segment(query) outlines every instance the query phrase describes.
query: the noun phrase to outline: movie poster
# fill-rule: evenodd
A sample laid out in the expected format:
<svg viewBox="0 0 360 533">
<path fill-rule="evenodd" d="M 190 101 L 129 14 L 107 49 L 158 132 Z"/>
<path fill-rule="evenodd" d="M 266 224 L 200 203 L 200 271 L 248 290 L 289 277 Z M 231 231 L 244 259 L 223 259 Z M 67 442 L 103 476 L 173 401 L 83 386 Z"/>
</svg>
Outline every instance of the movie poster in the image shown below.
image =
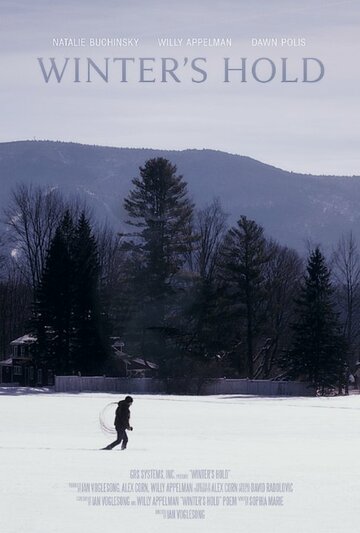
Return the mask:
<svg viewBox="0 0 360 533">
<path fill-rule="evenodd" d="M 183 221 L 190 204 L 203 212 L 199 224 L 215 211 L 221 236 L 243 216 L 256 222 L 269 240 L 275 240 L 295 270 L 276 273 L 279 282 L 294 283 L 311 250 L 318 246 L 338 276 L 348 249 L 352 249 L 354 302 L 360 292 L 357 243 L 360 234 L 359 203 L 360 198 L 359 41 L 360 5 L 355 0 L 244 1 L 87 0 L 0 0 L 1 110 L 0 165 L 2 225 L 1 247 L 0 528 L 6 533 L 145 532 L 205 532 L 350 533 L 357 529 L 359 500 L 359 398 L 357 390 L 359 304 L 352 304 L 352 324 L 346 328 L 350 348 L 341 396 L 333 386 L 329 395 L 313 396 L 300 384 L 296 390 L 284 385 L 246 385 L 210 389 L 204 374 L 197 381 L 208 393 L 184 392 L 184 382 L 192 382 L 194 370 L 184 370 L 181 390 L 142 389 L 139 380 L 162 371 L 160 361 L 142 352 L 124 324 L 126 300 L 115 282 L 124 279 L 124 262 L 106 296 L 120 312 L 110 347 L 122 362 L 122 377 L 137 378 L 116 392 L 101 387 L 103 375 L 117 375 L 105 370 L 92 381 L 84 382 L 93 352 L 84 340 L 86 363 L 54 369 L 30 364 L 37 331 L 56 348 L 60 336 L 47 324 L 36 330 L 33 320 L 43 312 L 40 287 L 51 286 L 50 306 L 64 303 L 65 279 L 77 278 L 79 286 L 86 277 L 85 263 L 71 270 L 65 258 L 81 259 L 81 244 L 93 245 L 86 216 L 119 235 L 130 231 L 124 222 L 136 214 L 135 197 L 127 196 L 148 160 L 167 159 L 187 184 L 188 204 L 183 204 Z M 218 364 L 225 365 L 219 381 L 237 376 L 227 373 L 226 359 L 248 350 L 246 333 L 227 351 L 233 335 L 221 314 L 196 344 L 193 315 L 168 328 L 165 333 L 185 336 L 189 354 L 208 345 L 211 373 Z M 276 352 L 271 334 L 264 333 L 254 350 L 254 367 L 241 367 L 238 377 L 267 382 L 281 373 L 266 356 Z M 172 305 L 173 314 L 197 292 L 187 290 L 195 278 L 188 273 L 176 279 L 177 303 Z M 73 212 L 57 233 L 60 198 L 73 198 Z M 56 255 L 54 246 L 74 231 L 73 256 Z M 134 313 L 151 322 L 152 312 L 139 288 Z M 172 246 L 178 249 L 186 233 L 174 224 Z M 54 374 L 69 374 L 69 384 L 54 390 Z M 119 409 L 118 438 L 113 448 L 115 409 Z M 276 354 L 286 345 L 288 335 L 284 329 Z M 106 253 L 98 243 L 101 265 Z M 56 283 L 48 273 L 58 268 Z M 91 292 L 84 281 L 83 298 Z M 86 215 L 81 221 L 81 209 L 86 205 Z M 209 261 L 202 270 L 209 276 Z"/>
</svg>

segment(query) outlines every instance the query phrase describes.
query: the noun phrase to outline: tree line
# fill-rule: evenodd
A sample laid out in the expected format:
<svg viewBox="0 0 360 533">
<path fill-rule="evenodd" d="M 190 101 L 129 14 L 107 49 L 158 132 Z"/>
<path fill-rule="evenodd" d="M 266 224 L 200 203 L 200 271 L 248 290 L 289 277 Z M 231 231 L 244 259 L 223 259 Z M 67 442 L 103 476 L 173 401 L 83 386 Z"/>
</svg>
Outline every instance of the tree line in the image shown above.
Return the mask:
<svg viewBox="0 0 360 533">
<path fill-rule="evenodd" d="M 78 201 L 65 199 L 58 190 L 22 185 L 15 187 L 5 218 L 6 225 L 1 256 L 0 305 L 0 350 L 5 357 L 11 339 L 30 331 L 37 338 L 36 358 L 60 374 L 82 373 L 86 374 L 117 373 L 111 350 L 112 339 L 119 336 L 125 343 L 127 353 L 158 364 L 160 377 L 247 377 L 251 379 L 288 378 L 308 381 L 323 391 L 330 387 L 345 387 L 358 359 L 360 299 L 360 260 L 356 242 L 352 234 L 343 237 L 328 261 L 318 245 L 310 250 L 307 258 L 267 236 L 260 224 L 242 214 L 230 228 L 219 198 L 198 210 L 189 197 L 186 182 L 171 162 L 162 157 L 145 161 L 124 202 L 127 230 L 120 234 L 106 226 L 99 226 L 85 205 Z"/>
</svg>

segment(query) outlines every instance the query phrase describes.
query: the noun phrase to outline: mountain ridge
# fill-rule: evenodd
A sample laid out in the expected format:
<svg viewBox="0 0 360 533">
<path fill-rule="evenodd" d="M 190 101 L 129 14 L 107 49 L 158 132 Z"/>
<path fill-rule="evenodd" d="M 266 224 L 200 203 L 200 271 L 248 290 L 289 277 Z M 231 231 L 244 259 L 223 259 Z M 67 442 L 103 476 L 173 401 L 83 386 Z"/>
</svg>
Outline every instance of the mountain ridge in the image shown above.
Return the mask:
<svg viewBox="0 0 360 533">
<path fill-rule="evenodd" d="M 229 224 L 234 223 L 241 214 L 253 218 L 264 227 L 268 235 L 287 245 L 303 250 L 305 241 L 321 242 L 326 247 L 336 244 L 336 239 L 349 230 L 360 231 L 360 218 L 357 207 L 360 201 L 360 176 L 311 175 L 284 170 L 249 157 L 211 149 L 162 150 L 147 148 L 130 148 L 83 144 L 61 141 L 25 140 L 0 143 L 0 181 L 2 188 L 0 207 L 6 207 L 13 185 L 18 182 L 58 187 L 65 192 L 85 195 L 100 217 L 105 217 L 105 211 L 111 223 L 120 228 L 125 218 L 122 203 L 131 186 L 131 179 L 138 175 L 138 170 L 148 158 L 163 156 L 171 160 L 188 184 L 189 192 L 198 207 L 202 207 L 218 196 L 229 216 Z"/>
</svg>

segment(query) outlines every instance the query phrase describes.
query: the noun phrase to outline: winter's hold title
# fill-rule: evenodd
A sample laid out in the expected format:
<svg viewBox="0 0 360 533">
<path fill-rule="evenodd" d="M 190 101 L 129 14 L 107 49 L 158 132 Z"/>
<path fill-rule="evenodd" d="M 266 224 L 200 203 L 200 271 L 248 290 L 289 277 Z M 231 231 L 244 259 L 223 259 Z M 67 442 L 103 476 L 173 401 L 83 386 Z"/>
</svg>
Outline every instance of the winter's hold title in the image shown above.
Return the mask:
<svg viewBox="0 0 360 533">
<path fill-rule="evenodd" d="M 295 60 L 284 57 L 275 60 L 269 57 L 261 57 L 254 59 L 224 57 L 217 67 L 210 65 L 206 57 L 185 57 L 181 59 L 170 57 L 106 57 L 99 59 L 75 57 L 57 58 L 53 57 L 45 58 L 39 57 L 37 60 L 41 77 L 45 83 L 91 83 L 95 82 L 110 83 L 141 83 L 145 84 L 190 82 L 196 84 L 201 84 L 210 80 L 225 83 L 245 83 L 251 81 L 263 84 L 274 82 L 286 83 L 318 83 L 325 77 L 325 66 L 319 58 L 313 57 L 305 57 Z"/>
</svg>

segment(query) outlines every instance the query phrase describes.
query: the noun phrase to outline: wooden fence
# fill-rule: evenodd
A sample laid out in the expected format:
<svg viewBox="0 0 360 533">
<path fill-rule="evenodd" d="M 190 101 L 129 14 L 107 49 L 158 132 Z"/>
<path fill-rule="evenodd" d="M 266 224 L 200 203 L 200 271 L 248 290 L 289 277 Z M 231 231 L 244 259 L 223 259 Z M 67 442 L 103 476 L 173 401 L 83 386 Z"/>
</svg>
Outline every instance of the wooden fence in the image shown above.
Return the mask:
<svg viewBox="0 0 360 533">
<path fill-rule="evenodd" d="M 221 395 L 232 394 L 268 396 L 315 396 L 314 388 L 303 382 L 282 381 L 235 379 L 199 379 L 195 378 L 187 379 L 172 379 L 164 380 L 149 378 L 122 378 L 97 376 L 93 377 L 65 376 L 55 376 L 55 391 L 76 393 L 85 392 L 115 392 L 124 394 L 186 394 L 209 395 Z"/>
</svg>

